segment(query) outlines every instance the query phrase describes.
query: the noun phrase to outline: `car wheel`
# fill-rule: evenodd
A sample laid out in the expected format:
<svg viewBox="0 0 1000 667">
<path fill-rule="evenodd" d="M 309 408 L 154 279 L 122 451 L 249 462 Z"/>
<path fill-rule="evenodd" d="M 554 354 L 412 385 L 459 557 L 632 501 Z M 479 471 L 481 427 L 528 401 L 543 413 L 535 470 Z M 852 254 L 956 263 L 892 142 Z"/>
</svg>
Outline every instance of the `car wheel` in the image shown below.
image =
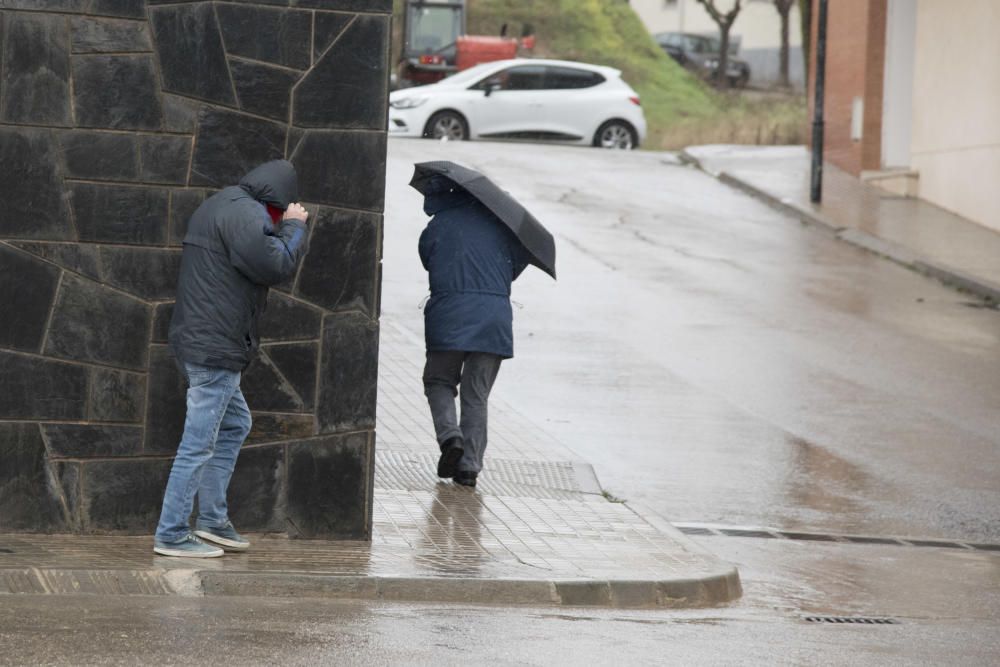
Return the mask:
<svg viewBox="0 0 1000 667">
<path fill-rule="evenodd" d="M 745 88 L 749 81 L 749 72 L 743 72 L 736 78 L 731 80 L 732 82 L 732 86 L 736 88 Z"/>
<path fill-rule="evenodd" d="M 441 140 L 451 140 L 460 141 L 469 139 L 468 125 L 465 120 L 459 113 L 452 111 L 442 111 L 434 114 L 428 121 L 423 134 L 424 138 L 431 138 Z"/>
<path fill-rule="evenodd" d="M 611 120 L 604 123 L 598 128 L 593 141 L 593 146 L 610 149 L 630 150 L 638 146 L 638 136 L 633 127 L 627 122 L 619 120 Z"/>
</svg>

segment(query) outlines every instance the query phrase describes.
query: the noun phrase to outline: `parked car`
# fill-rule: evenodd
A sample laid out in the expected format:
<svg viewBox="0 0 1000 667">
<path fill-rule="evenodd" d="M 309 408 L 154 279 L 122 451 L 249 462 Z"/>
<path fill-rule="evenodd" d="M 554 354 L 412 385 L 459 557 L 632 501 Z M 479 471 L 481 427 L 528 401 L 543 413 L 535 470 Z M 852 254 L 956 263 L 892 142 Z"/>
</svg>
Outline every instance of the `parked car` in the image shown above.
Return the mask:
<svg viewBox="0 0 1000 667">
<path fill-rule="evenodd" d="M 714 78 L 719 68 L 720 43 L 718 39 L 710 36 L 687 33 L 665 32 L 653 36 L 661 48 L 677 62 L 707 79 Z M 739 45 L 734 42 L 730 45 L 726 74 L 732 87 L 746 87 L 751 77 L 750 65 L 745 61 L 736 57 Z"/>
<path fill-rule="evenodd" d="M 513 59 L 480 64 L 434 84 L 395 91 L 390 94 L 389 133 L 394 135 L 453 140 L 497 138 L 537 139 L 621 149 L 637 148 L 646 137 L 646 123 L 637 93 L 622 80 L 620 71 L 613 68 L 559 60 Z"/>
</svg>

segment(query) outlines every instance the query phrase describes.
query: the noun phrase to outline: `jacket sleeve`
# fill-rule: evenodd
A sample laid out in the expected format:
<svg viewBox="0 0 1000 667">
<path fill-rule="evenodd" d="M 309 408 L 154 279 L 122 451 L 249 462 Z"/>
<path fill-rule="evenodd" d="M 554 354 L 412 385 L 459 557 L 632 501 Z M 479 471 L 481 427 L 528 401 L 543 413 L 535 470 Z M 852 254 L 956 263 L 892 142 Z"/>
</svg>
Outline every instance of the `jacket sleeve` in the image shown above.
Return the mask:
<svg viewBox="0 0 1000 667">
<path fill-rule="evenodd" d="M 425 270 L 429 271 L 429 264 L 432 245 L 431 235 L 429 227 L 426 227 L 420 235 L 418 246 L 418 250 L 422 264 Z"/>
<path fill-rule="evenodd" d="M 307 249 L 308 241 L 305 224 L 299 220 L 292 219 L 283 221 L 275 231 L 269 220 L 238 224 L 230 224 L 227 241 L 230 263 L 251 281 L 260 285 L 271 286 L 279 284 L 290 278 Z"/>
</svg>

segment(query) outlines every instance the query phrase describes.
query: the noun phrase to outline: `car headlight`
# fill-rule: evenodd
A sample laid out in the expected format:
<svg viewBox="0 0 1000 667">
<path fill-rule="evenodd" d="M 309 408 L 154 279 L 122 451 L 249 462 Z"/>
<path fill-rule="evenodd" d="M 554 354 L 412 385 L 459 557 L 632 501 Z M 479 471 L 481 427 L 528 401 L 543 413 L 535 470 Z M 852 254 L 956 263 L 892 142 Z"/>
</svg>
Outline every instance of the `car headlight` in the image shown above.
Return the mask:
<svg viewBox="0 0 1000 667">
<path fill-rule="evenodd" d="M 704 67 L 708 68 L 713 69 L 718 67 L 719 63 L 717 60 L 709 60 L 704 62 Z"/>
<path fill-rule="evenodd" d="M 410 109 L 418 107 L 426 102 L 428 98 L 426 97 L 406 97 L 399 99 L 390 101 L 390 107 L 397 109 Z"/>
</svg>

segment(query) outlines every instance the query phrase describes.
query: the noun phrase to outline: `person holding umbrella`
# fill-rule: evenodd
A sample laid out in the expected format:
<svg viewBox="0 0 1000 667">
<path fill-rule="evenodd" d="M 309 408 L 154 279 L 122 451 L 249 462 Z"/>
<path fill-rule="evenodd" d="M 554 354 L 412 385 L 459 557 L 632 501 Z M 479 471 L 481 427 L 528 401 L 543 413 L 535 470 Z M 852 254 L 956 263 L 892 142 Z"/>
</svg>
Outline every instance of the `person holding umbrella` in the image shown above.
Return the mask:
<svg viewBox="0 0 1000 667">
<path fill-rule="evenodd" d="M 425 308 L 426 363 L 422 379 L 430 409 L 440 450 L 437 475 L 474 488 L 482 468 L 487 442 L 487 401 L 502 361 L 513 357 L 511 285 L 529 264 L 534 264 L 555 278 L 555 250 L 553 236 L 513 198 L 480 173 L 447 161 L 417 163 L 411 185 L 425 196 L 424 213 L 433 216 L 419 239 L 419 255 L 428 274 L 431 294 Z M 460 419 L 454 402 L 457 396 L 461 405 Z"/>
</svg>

